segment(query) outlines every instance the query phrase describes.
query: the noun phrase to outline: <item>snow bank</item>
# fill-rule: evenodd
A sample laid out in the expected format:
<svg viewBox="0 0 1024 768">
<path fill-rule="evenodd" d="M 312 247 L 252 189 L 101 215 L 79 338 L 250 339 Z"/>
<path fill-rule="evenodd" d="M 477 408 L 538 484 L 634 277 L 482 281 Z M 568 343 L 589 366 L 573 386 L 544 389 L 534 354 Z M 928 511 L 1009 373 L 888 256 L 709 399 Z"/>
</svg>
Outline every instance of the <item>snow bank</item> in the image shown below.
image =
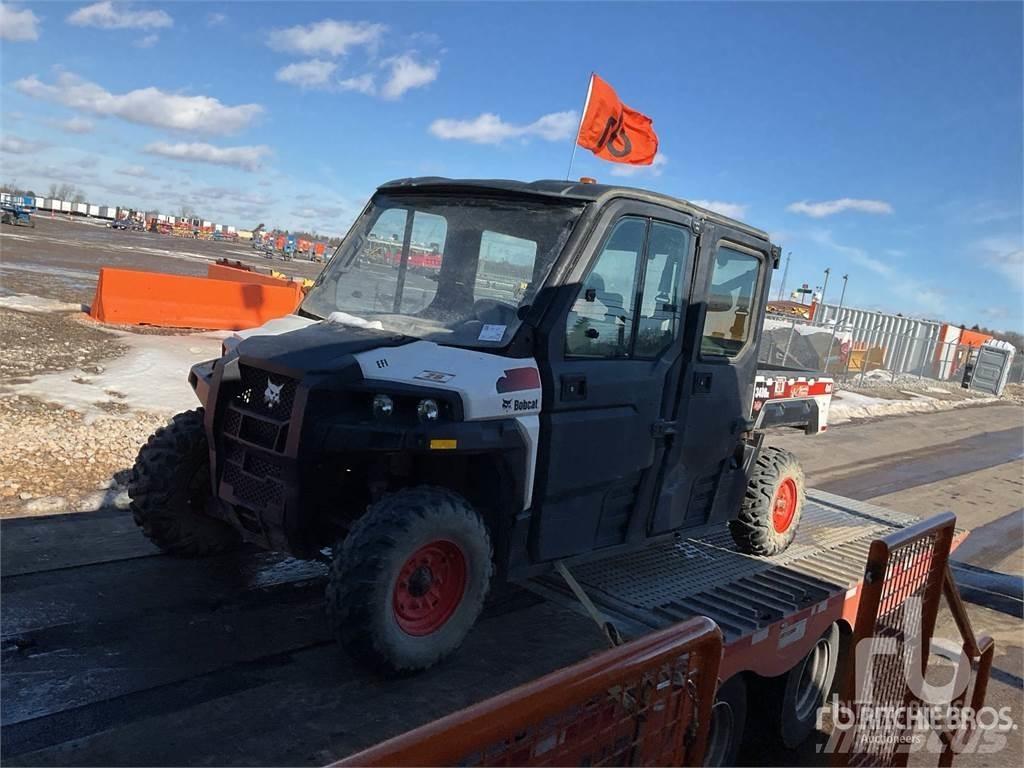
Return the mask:
<svg viewBox="0 0 1024 768">
<path fill-rule="evenodd" d="M 854 392 L 842 390 L 833 394 L 828 417 L 829 424 L 837 424 L 859 418 L 869 418 L 925 412 L 933 412 L 998 401 L 997 397 L 976 397 L 957 401 L 943 400 L 913 392 L 904 392 L 910 398 L 897 400 L 870 396 Z"/>
</svg>

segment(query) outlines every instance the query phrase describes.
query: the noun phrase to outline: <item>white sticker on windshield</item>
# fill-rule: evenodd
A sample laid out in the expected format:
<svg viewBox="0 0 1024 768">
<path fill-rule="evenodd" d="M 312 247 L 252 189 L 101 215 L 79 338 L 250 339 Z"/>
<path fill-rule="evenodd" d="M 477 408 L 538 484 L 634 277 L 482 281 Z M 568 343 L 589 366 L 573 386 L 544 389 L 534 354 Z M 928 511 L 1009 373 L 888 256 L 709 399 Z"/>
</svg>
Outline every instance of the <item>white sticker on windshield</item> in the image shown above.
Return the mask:
<svg viewBox="0 0 1024 768">
<path fill-rule="evenodd" d="M 484 324 L 481 329 L 478 338 L 479 341 L 492 341 L 494 342 L 501 341 L 505 332 L 507 326 L 503 324 Z"/>
</svg>

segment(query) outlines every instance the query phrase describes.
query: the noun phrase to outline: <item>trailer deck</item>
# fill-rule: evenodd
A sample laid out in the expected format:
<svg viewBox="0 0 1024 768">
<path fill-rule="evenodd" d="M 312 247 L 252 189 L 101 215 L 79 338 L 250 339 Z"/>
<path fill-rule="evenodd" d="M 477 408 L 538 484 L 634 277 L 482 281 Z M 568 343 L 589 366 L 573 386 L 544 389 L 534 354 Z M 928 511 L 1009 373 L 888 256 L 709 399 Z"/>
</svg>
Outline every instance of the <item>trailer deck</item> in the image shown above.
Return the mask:
<svg viewBox="0 0 1024 768">
<path fill-rule="evenodd" d="M 186 562 L 159 554 L 137 531 L 128 512 L 114 510 L 9 520 L 1 522 L 3 674 L 0 678 L 0 743 L 6 764 L 324 764 L 588 656 L 604 645 L 591 621 L 563 608 L 578 607 L 556 575 L 529 585 L 552 600 L 543 602 L 522 591 L 497 596 L 454 659 L 409 680 L 381 680 L 359 669 L 335 648 L 324 621 L 321 601 L 325 566 L 258 551 Z M 596 604 L 628 634 L 642 634 L 695 613 L 711 616 L 722 628 L 728 642 L 720 671 L 723 678 L 743 669 L 791 664 L 784 651 L 800 651 L 822 623 L 850 613 L 871 539 L 915 522 L 911 516 L 810 490 L 798 539 L 785 554 L 767 561 L 736 554 L 727 531 L 571 568 Z"/>
<path fill-rule="evenodd" d="M 725 644 L 722 678 L 749 668 L 763 675 L 779 674 L 791 666 L 786 648 L 803 649 L 802 638 L 815 639 L 832 621 L 842 618 L 852 626 L 870 542 L 920 521 L 918 517 L 809 488 L 803 515 L 795 540 L 783 554 L 767 559 L 738 553 L 726 528 L 705 535 L 666 542 L 630 554 L 587 562 L 571 567 L 571 573 L 593 603 L 627 637 L 634 637 L 701 615 L 712 619 L 722 631 Z M 529 588 L 548 599 L 588 615 L 557 572 L 532 581 Z M 953 546 L 966 535 L 961 531 Z"/>
</svg>

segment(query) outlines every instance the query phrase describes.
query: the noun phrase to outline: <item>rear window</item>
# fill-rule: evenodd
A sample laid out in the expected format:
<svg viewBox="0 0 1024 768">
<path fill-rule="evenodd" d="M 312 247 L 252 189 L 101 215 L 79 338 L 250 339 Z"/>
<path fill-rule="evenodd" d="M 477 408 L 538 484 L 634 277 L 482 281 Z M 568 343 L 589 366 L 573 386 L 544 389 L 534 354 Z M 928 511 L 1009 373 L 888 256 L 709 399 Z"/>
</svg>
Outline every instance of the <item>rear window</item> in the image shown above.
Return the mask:
<svg viewBox="0 0 1024 768">
<path fill-rule="evenodd" d="M 753 316 L 753 299 L 756 289 L 761 261 L 753 255 L 725 246 L 720 246 L 717 252 L 708 292 L 708 302 L 701 344 L 701 356 L 717 356 L 734 357 L 741 352 L 750 336 L 750 327 Z"/>
</svg>

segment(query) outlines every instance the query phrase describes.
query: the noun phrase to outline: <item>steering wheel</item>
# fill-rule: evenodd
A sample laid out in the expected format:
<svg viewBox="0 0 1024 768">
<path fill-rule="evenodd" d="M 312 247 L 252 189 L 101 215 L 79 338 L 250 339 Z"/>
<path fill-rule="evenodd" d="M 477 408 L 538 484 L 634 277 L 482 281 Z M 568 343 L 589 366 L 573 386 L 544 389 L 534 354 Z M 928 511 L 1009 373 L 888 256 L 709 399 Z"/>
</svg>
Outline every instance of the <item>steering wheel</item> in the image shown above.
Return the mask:
<svg viewBox="0 0 1024 768">
<path fill-rule="evenodd" d="M 483 324 L 510 325 L 516 318 L 518 308 L 503 302 L 492 299 L 480 299 L 474 302 L 472 309 L 472 315 Z"/>
</svg>

